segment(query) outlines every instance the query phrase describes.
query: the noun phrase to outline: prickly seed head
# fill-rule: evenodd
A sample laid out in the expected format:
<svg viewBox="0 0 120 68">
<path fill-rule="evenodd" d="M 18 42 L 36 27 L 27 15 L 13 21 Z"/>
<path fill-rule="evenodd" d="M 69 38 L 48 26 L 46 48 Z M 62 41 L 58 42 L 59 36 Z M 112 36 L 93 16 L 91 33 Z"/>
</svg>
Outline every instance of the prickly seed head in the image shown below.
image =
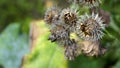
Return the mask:
<svg viewBox="0 0 120 68">
<path fill-rule="evenodd" d="M 78 20 L 78 16 L 76 15 L 78 15 L 76 11 L 77 10 L 73 10 L 68 8 L 67 9 L 63 9 L 60 16 L 60 21 L 61 19 L 62 24 L 65 28 L 66 29 L 70 31 L 71 32 L 73 32 L 75 28 L 76 24 Z"/>
<path fill-rule="evenodd" d="M 82 41 L 83 45 L 81 45 L 81 49 L 83 53 L 84 54 L 88 56 L 94 56 L 103 55 L 106 51 L 107 50 L 100 45 L 100 41 L 83 41 L 83 43 Z"/>
<path fill-rule="evenodd" d="M 105 26 L 105 24 L 103 24 L 103 20 L 101 19 L 102 18 L 97 15 L 99 14 L 94 14 L 94 12 L 91 16 L 86 14 L 87 15 L 81 16 L 81 21 L 78 23 L 77 24 L 76 32 L 78 36 L 84 39 L 84 40 L 88 40 L 93 41 L 101 39 L 104 34 L 102 30 L 104 30 Z"/>
<path fill-rule="evenodd" d="M 44 21 L 45 19 L 46 23 L 50 25 L 56 23 L 56 19 L 57 21 L 59 19 L 59 15 L 60 11 L 57 7 L 53 7 L 53 8 L 48 9 L 45 14 Z"/>
<path fill-rule="evenodd" d="M 57 25 L 57 26 L 53 28 L 50 32 L 51 32 L 51 35 L 49 36 L 49 40 L 51 40 L 51 42 L 56 42 L 60 45 L 64 45 L 64 44 L 67 38 L 68 40 L 69 36 L 69 32 L 66 30 L 65 29 L 63 26 L 59 25 Z"/>
<path fill-rule="evenodd" d="M 74 1 L 74 2 L 84 6 L 86 6 L 90 8 L 94 7 L 99 6 L 99 5 L 101 2 L 101 0 L 73 0 L 69 0 L 69 2 L 73 2 Z"/>
<path fill-rule="evenodd" d="M 66 59 L 71 60 L 75 60 L 73 59 L 79 55 L 77 43 L 73 40 L 69 40 L 68 40 L 66 45 L 65 43 L 64 49 L 65 47 L 65 52 L 64 52 Z"/>
</svg>

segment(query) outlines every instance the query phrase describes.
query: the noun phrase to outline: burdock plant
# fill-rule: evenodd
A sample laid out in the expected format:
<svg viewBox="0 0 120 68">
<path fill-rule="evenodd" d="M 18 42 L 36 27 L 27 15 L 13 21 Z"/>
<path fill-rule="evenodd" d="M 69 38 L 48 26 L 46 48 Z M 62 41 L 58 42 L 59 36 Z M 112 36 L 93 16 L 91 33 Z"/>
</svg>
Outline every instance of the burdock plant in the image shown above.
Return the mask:
<svg viewBox="0 0 120 68">
<path fill-rule="evenodd" d="M 64 53 L 65 57 L 69 60 L 73 60 L 78 56 L 81 54 L 83 54 L 87 56 L 94 56 L 103 55 L 106 51 L 106 49 L 101 46 L 101 40 L 104 35 L 104 31 L 109 22 L 108 20 L 107 22 L 109 16 L 104 16 L 107 15 L 106 12 L 100 10 L 99 6 L 101 3 L 101 1 L 99 0 L 67 0 L 71 3 L 72 1 L 74 6 L 75 4 L 75 7 L 69 7 L 62 10 L 58 9 L 60 8 L 54 7 L 52 8 L 47 10 L 45 14 L 45 23 L 49 25 L 51 34 L 48 39 L 49 40 L 52 42 L 56 42 L 56 43 L 64 48 Z M 87 13 L 86 11 L 84 15 L 78 12 L 81 10 L 82 10 L 81 7 L 84 8 L 84 7 L 91 10 Z M 77 39 L 75 38 L 70 38 L 70 37 L 73 32 L 77 37 Z M 78 8 L 79 6 L 79 10 Z"/>
</svg>

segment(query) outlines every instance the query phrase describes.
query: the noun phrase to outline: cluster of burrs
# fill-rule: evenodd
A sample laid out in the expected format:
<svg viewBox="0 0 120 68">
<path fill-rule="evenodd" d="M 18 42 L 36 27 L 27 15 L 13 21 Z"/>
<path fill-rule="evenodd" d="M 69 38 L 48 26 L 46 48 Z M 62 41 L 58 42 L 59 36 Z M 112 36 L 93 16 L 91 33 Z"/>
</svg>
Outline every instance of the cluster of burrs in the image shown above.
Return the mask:
<svg viewBox="0 0 120 68">
<path fill-rule="evenodd" d="M 104 14 L 100 14 L 98 11 L 98 13 L 94 13 L 94 10 L 91 14 L 79 15 L 77 11 L 80 11 L 78 10 L 74 10 L 69 8 L 61 10 L 59 8 L 55 7 L 52 8 L 47 10 L 46 14 L 45 15 L 45 20 L 48 25 L 50 29 L 51 34 L 48 39 L 52 42 L 56 42 L 59 46 L 60 45 L 64 47 L 64 53 L 66 58 L 70 60 L 72 60 L 76 57 L 82 53 L 88 56 L 96 56 L 104 54 L 104 53 L 106 50 L 106 49 L 101 47 L 100 41 L 101 39 L 104 35 L 103 30 L 104 30 L 106 26 L 105 21 L 106 18 L 103 18 Z M 77 4 L 80 4 L 84 6 L 85 4 L 85 6 L 89 6 L 90 10 L 93 7 L 97 7 L 101 3 L 100 0 L 75 0 L 73 1 Z M 70 37 L 71 33 L 77 34 L 76 35 L 79 39 L 75 40 L 77 39 L 71 39 Z M 73 0 L 69 0 L 71 1 Z"/>
</svg>

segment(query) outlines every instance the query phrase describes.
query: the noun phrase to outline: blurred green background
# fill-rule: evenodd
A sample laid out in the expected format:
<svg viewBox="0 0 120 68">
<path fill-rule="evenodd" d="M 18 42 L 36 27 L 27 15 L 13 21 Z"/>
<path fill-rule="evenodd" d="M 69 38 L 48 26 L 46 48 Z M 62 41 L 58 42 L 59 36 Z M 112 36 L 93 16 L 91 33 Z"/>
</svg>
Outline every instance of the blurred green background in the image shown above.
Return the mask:
<svg viewBox="0 0 120 68">
<path fill-rule="evenodd" d="M 65 59 L 64 58 L 64 53 L 63 49 L 56 44 L 49 41 L 47 39 L 50 33 L 49 34 L 49 30 L 47 26 L 44 22 L 43 20 L 46 9 L 53 5 L 57 5 L 61 7 L 61 8 L 65 8 L 69 6 L 69 4 L 65 1 L 67 0 L 0 0 L 0 68 L 120 68 L 120 0 L 102 0 L 102 3 L 101 8 L 110 13 L 111 21 L 108 27 L 106 28 L 107 32 L 105 32 L 105 35 L 103 39 L 102 40 L 102 45 L 108 48 L 108 50 L 105 54 L 104 56 L 94 57 L 89 57 L 82 55 L 81 55 L 74 60 L 73 61 L 69 61 Z"/>
</svg>

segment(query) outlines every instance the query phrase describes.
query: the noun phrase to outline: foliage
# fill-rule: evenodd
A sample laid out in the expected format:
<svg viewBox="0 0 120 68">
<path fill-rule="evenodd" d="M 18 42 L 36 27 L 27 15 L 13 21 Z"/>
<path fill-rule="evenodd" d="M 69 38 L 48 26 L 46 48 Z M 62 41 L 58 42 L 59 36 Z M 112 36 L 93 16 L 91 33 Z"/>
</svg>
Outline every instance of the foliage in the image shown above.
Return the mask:
<svg viewBox="0 0 120 68">
<path fill-rule="evenodd" d="M 42 33 L 39 37 L 36 42 L 35 49 L 33 49 L 33 51 L 25 57 L 27 58 L 24 65 L 23 64 L 23 68 L 66 68 L 67 64 L 67 61 L 65 60 L 63 55 L 61 54 L 63 54 L 63 50 L 58 48 L 56 44 L 55 43 L 51 43 L 51 42 L 47 40 L 48 38 L 49 33 L 47 27 L 46 29 L 45 24 L 42 20 L 42 22 L 38 22 L 39 27 L 41 27 L 40 31 L 44 31 Z"/>
<path fill-rule="evenodd" d="M 28 53 L 29 49 L 28 44 L 28 37 L 24 34 L 19 35 L 20 24 L 16 23 L 12 24 L 10 24 L 0 35 L 0 64 L 3 65 L 4 68 L 19 68 L 20 66 L 22 57 L 27 53 Z"/>
<path fill-rule="evenodd" d="M 19 21 L 19 23 L 23 24 L 26 22 L 23 22 L 27 19 L 28 21 L 28 19 L 37 18 L 41 18 L 43 16 L 44 8 L 44 0 L 0 0 L 0 30 L 1 32 L 3 28 L 4 28 L 9 24 L 13 22 Z"/>
</svg>

